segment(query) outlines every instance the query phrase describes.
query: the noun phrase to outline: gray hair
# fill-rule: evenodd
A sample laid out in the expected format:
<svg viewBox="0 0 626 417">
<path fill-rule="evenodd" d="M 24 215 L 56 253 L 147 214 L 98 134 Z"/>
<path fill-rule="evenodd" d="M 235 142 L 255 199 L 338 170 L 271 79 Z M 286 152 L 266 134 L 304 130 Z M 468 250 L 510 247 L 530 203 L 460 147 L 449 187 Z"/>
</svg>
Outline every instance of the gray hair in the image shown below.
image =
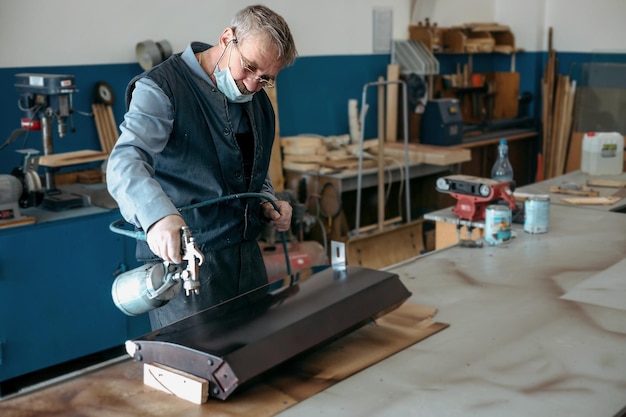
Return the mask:
<svg viewBox="0 0 626 417">
<path fill-rule="evenodd" d="M 253 5 L 240 10 L 234 17 L 231 22 L 231 27 L 235 33 L 237 38 L 240 42 L 251 36 L 258 34 L 266 36 L 272 46 L 275 47 L 279 58 L 283 66 L 288 66 L 293 64 L 297 56 L 297 52 L 291 32 L 285 20 L 279 15 L 265 6 L 261 5 Z"/>
</svg>

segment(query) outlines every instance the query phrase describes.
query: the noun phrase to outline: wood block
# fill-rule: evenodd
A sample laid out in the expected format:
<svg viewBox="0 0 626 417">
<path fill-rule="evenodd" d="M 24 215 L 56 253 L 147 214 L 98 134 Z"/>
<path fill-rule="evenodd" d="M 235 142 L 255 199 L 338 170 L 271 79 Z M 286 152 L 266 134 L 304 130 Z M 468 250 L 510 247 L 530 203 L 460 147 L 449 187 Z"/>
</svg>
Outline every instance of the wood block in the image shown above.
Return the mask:
<svg viewBox="0 0 626 417">
<path fill-rule="evenodd" d="M 283 168 L 298 171 L 302 171 L 306 172 L 308 171 L 317 172 L 320 167 L 320 163 L 307 163 L 301 162 L 283 161 Z"/>
<path fill-rule="evenodd" d="M 306 135 L 298 135 L 300 136 L 282 137 L 281 140 L 281 146 L 284 147 L 286 146 L 311 147 L 325 146 L 324 140 L 322 137 Z"/>
<path fill-rule="evenodd" d="M 144 366 L 144 384 L 193 403 L 200 404 L 207 402 L 209 384 L 207 380 L 163 365 L 154 363 L 150 364 L 146 363 Z"/>
<path fill-rule="evenodd" d="M 622 199 L 620 197 L 608 196 L 606 197 L 582 197 L 562 198 L 561 200 L 568 203 L 575 205 L 611 205 Z"/>
<path fill-rule="evenodd" d="M 576 190 L 572 189 L 568 189 L 557 186 L 550 186 L 549 190 L 551 193 L 564 194 L 580 196 L 593 197 L 599 197 L 599 191 L 584 186 Z"/>
<path fill-rule="evenodd" d="M 626 181 L 613 180 L 603 179 L 588 179 L 587 181 L 587 185 L 590 186 L 604 187 L 615 188 L 619 188 L 626 187 Z"/>
<path fill-rule="evenodd" d="M 310 154 L 285 154 L 283 158 L 283 162 L 288 162 L 311 163 L 318 163 L 322 162 L 326 160 L 326 155 Z"/>
<path fill-rule="evenodd" d="M 346 249 L 347 261 L 348 265 L 356 265 L 375 269 L 389 266 L 420 255 L 424 249 L 422 220 L 418 220 L 408 224 L 367 235 L 358 236 L 347 241 Z"/>
<path fill-rule="evenodd" d="M 24 216 L 16 219 L 6 220 L 1 220 L 0 223 L 0 229 L 8 228 L 13 227 L 25 225 L 32 224 L 36 222 L 36 218 L 34 217 L 26 217 Z"/>
<path fill-rule="evenodd" d="M 319 155 L 326 155 L 328 152 L 326 146 L 308 146 L 290 145 L 288 146 L 283 146 L 282 151 L 284 155 L 312 155 L 310 154 Z"/>
</svg>

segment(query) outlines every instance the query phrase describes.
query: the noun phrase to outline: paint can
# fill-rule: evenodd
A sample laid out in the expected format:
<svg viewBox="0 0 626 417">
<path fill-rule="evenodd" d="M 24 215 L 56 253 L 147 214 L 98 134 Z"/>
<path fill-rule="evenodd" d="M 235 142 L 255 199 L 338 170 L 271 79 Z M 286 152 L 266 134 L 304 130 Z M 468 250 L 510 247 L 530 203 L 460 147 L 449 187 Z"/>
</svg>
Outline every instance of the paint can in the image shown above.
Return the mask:
<svg viewBox="0 0 626 417">
<path fill-rule="evenodd" d="M 526 199 L 524 206 L 524 211 L 525 215 L 524 222 L 524 231 L 531 234 L 546 233 L 549 229 L 549 209 L 550 201 L 548 196 L 534 196 Z"/>
<path fill-rule="evenodd" d="M 485 241 L 490 245 L 497 245 L 509 242 L 511 238 L 512 210 L 507 206 L 503 205 L 491 205 L 486 208 L 485 217 Z"/>
</svg>

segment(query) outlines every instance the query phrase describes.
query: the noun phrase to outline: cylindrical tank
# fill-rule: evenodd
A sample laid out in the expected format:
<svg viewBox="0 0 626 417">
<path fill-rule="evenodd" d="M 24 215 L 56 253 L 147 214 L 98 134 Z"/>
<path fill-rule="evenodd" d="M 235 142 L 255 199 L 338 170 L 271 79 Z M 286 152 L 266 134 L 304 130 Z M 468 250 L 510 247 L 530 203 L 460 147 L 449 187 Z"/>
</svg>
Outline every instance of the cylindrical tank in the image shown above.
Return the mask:
<svg viewBox="0 0 626 417">
<path fill-rule="evenodd" d="M 116 278 L 112 286 L 112 297 L 115 304 L 124 314 L 131 316 L 137 316 L 162 306 L 178 295 L 181 289 L 180 281 L 174 281 L 169 277 L 165 266 L 161 263 L 147 264 L 121 274 Z"/>
</svg>

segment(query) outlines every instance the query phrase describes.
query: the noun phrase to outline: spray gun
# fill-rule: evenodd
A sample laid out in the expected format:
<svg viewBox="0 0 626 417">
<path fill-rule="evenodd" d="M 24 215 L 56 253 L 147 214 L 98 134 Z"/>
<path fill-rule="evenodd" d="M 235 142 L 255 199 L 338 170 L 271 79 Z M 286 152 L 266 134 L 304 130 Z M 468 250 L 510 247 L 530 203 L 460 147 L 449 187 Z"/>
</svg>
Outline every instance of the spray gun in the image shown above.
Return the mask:
<svg viewBox="0 0 626 417">
<path fill-rule="evenodd" d="M 124 313 L 130 316 L 139 315 L 164 305 L 179 294 L 182 286 L 185 291 L 186 296 L 199 293 L 200 282 L 198 277 L 199 273 L 199 267 L 204 261 L 204 256 L 199 250 L 195 240 L 192 236 L 188 227 L 184 225 L 181 229 L 181 242 L 184 262 L 180 264 L 172 264 L 168 262 L 163 262 L 144 265 L 130 271 L 120 274 L 115 280 L 112 287 L 112 297 L 116 306 Z"/>
<path fill-rule="evenodd" d="M 112 296 L 115 304 L 123 313 L 131 316 L 140 315 L 156 308 L 163 306 L 179 294 L 182 286 L 188 297 L 191 293 L 198 294 L 200 283 L 198 277 L 199 267 L 204 261 L 204 256 L 198 249 L 196 241 L 191 235 L 189 228 L 185 226 L 181 228 L 181 243 L 184 262 L 180 265 L 171 264 L 166 262 L 147 264 L 119 275 L 115 280 L 112 287 Z M 275 210 L 280 210 L 275 201 L 266 194 L 249 192 L 223 196 L 186 206 L 177 210 L 184 211 L 212 205 L 236 199 L 249 198 L 260 198 L 272 204 Z M 117 220 L 110 224 L 109 229 L 114 232 L 140 240 L 146 240 L 145 232 L 140 231 L 132 232 L 123 228 L 124 220 Z M 291 265 L 286 241 L 285 232 L 280 232 L 286 262 L 287 276 L 292 276 Z"/>
</svg>

